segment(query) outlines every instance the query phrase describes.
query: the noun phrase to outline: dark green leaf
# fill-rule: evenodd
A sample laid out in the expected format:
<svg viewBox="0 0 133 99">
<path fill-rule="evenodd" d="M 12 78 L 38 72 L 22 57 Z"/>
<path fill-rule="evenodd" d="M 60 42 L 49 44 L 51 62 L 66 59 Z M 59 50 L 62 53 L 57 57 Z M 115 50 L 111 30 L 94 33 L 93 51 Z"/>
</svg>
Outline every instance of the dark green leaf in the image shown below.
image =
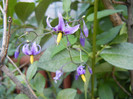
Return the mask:
<svg viewBox="0 0 133 99">
<path fill-rule="evenodd" d="M 42 0 L 37 6 L 35 9 L 35 12 L 36 18 L 38 22 L 39 25 L 41 21 L 42 21 L 46 11 L 48 7 L 52 0 Z"/>
<path fill-rule="evenodd" d="M 79 1 L 75 1 L 71 3 L 71 9 L 76 10 L 77 10 Z"/>
<path fill-rule="evenodd" d="M 45 78 L 39 73 L 37 73 L 33 81 L 33 86 L 36 91 L 41 94 L 42 94 L 44 89 L 45 83 Z"/>
<path fill-rule="evenodd" d="M 126 69 L 133 70 L 133 60 L 132 62 L 133 58 L 133 44 L 129 43 L 123 43 L 116 45 L 112 46 L 112 48 L 110 48 L 106 49 L 101 52 L 101 57 L 108 62 L 113 65 L 117 67 L 123 68 Z"/>
<path fill-rule="evenodd" d="M 96 44 L 99 45 L 106 44 L 110 42 L 110 41 L 114 39 L 119 32 L 121 27 L 121 25 L 116 27 L 115 27 L 106 32 L 105 32 L 101 34 L 97 35 L 96 40 Z"/>
<path fill-rule="evenodd" d="M 76 97 L 76 92 L 78 92 L 74 89 L 70 88 L 66 89 L 65 89 L 59 92 L 57 96 L 57 99 L 74 99 L 75 95 Z"/>
<path fill-rule="evenodd" d="M 38 64 L 39 67 L 45 70 L 53 72 L 57 72 L 55 71 L 58 70 L 64 65 L 66 66 L 63 67 L 64 72 L 70 72 L 76 70 L 77 67 L 78 66 L 72 63 L 70 63 L 71 61 L 69 53 L 67 50 L 64 50 L 57 54 L 53 57 L 51 57 L 51 53 L 52 55 L 51 51 L 53 51 L 53 47 L 49 48 L 48 48 L 41 57 Z M 80 56 L 80 55 L 79 51 L 73 50 L 71 50 L 71 54 L 72 58 L 75 63 L 81 63 Z M 88 59 L 88 56 L 84 53 L 82 53 L 82 58 L 85 63 Z M 66 63 L 68 65 L 65 65 Z"/>
<path fill-rule="evenodd" d="M 99 11 L 97 14 L 97 19 L 100 19 L 107 16 L 115 13 L 122 12 L 124 10 L 115 10 L 109 9 L 111 10 L 107 10 Z M 88 17 L 87 15 L 87 20 L 90 21 L 94 21 L 94 13 L 90 14 Z"/>
<path fill-rule="evenodd" d="M 14 9 L 15 5 L 17 2 L 17 0 L 9 0 L 8 3 L 8 4 L 7 16 L 13 17 Z"/>
<path fill-rule="evenodd" d="M 99 89 L 98 87 L 98 92 L 100 99 L 115 99 L 113 97 L 113 93 L 111 88 L 109 88 L 111 87 L 106 84 L 100 84 Z"/>
<path fill-rule="evenodd" d="M 34 3 L 22 2 L 18 2 L 20 3 L 17 3 L 15 7 L 15 11 L 18 17 L 19 17 L 24 23 L 33 11 L 34 11 L 35 5 Z"/>
</svg>

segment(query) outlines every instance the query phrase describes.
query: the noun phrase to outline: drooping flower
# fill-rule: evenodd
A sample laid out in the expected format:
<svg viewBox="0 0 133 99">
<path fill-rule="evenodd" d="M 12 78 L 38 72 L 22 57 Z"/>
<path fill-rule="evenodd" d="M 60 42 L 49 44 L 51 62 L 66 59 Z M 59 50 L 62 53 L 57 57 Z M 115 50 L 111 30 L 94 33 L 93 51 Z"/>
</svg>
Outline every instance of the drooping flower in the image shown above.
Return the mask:
<svg viewBox="0 0 133 99">
<path fill-rule="evenodd" d="M 41 51 L 41 46 L 37 44 L 35 43 L 37 42 L 33 42 L 30 46 L 30 44 L 24 44 L 22 50 L 22 51 L 25 55 L 29 55 L 30 57 L 30 59 L 31 65 L 34 61 L 34 55 L 36 55 L 40 53 Z"/>
<path fill-rule="evenodd" d="M 80 33 L 80 43 L 84 47 L 85 46 L 85 37 L 88 37 L 88 33 L 90 33 L 88 32 L 88 29 L 85 23 L 85 21 L 83 20 L 83 33 L 82 32 Z M 84 35 L 83 34 L 84 33 Z M 85 35 L 85 36 L 84 35 Z"/>
<path fill-rule="evenodd" d="M 49 21 L 49 17 L 48 16 L 46 21 L 48 26 L 53 29 L 57 34 L 58 32 L 57 41 L 57 46 L 59 44 L 63 34 L 66 35 L 75 33 L 79 28 L 79 24 L 73 27 L 71 27 L 67 24 L 66 26 L 65 24 L 62 16 L 61 13 L 58 13 L 58 19 L 59 17 L 58 21 L 58 25 L 54 27 L 51 26 Z"/>
<path fill-rule="evenodd" d="M 77 68 L 77 73 L 75 77 L 76 81 L 80 75 L 82 79 L 85 83 L 86 81 L 86 79 L 84 75 L 86 71 L 85 72 L 84 65 L 83 67 L 82 65 Z"/>
<path fill-rule="evenodd" d="M 59 70 L 56 71 L 56 76 L 53 78 L 55 82 L 56 84 L 58 79 L 59 80 L 61 79 L 59 78 L 63 75 L 63 71 Z"/>
</svg>

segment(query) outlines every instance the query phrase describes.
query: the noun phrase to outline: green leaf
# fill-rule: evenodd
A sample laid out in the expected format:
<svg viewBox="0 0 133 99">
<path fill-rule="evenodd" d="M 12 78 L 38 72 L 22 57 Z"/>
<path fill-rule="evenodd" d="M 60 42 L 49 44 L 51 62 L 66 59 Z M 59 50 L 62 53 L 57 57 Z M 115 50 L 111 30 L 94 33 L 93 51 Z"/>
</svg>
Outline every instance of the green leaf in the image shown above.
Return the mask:
<svg viewBox="0 0 133 99">
<path fill-rule="evenodd" d="M 24 94 L 20 94 L 16 96 L 15 99 L 30 99 Z"/>
<path fill-rule="evenodd" d="M 33 81 L 33 86 L 36 91 L 41 94 L 42 94 L 44 89 L 45 83 L 45 78 L 39 73 L 38 72 Z"/>
<path fill-rule="evenodd" d="M 112 9 L 108 10 L 98 11 L 97 15 L 97 19 L 100 19 L 107 16 L 115 13 L 122 12 L 124 10 L 113 10 Z M 90 21 L 94 21 L 94 13 L 90 14 L 88 17 L 87 15 L 87 20 Z"/>
<path fill-rule="evenodd" d="M 54 47 L 52 53 L 51 57 L 52 57 L 56 54 L 63 50 L 67 47 L 67 40 L 66 35 L 61 41 L 59 45 Z M 77 38 L 72 35 L 68 35 L 68 39 L 71 45 L 73 45 L 75 42 L 76 44 Z"/>
<path fill-rule="evenodd" d="M 52 0 L 41 0 L 41 1 L 37 6 L 35 9 L 35 15 L 38 22 L 39 25 L 42 20 L 47 9 Z"/>
<path fill-rule="evenodd" d="M 64 50 L 57 54 L 53 57 L 51 57 L 51 53 L 52 55 L 51 51 L 53 51 L 53 47 L 52 47 L 50 48 L 49 48 L 44 52 L 39 61 L 38 66 L 43 69 L 51 72 L 56 72 L 56 70 L 58 70 L 63 66 L 64 66 L 63 69 L 64 72 L 70 72 L 76 70 L 77 67 L 78 66 L 72 63 L 70 63 L 71 61 L 69 53 L 67 50 Z M 75 63 L 81 63 L 80 58 L 80 52 L 75 50 L 71 50 L 71 54 L 72 58 Z M 87 55 L 84 53 L 82 53 L 82 58 L 83 62 L 86 62 L 88 59 L 88 55 Z M 66 64 L 68 65 L 65 65 Z"/>
<path fill-rule="evenodd" d="M 37 62 L 33 62 L 33 64 L 31 64 L 27 71 L 27 75 L 26 76 L 29 81 L 30 81 L 35 74 L 37 70 L 37 63 L 39 62 L 35 61 Z"/>
<path fill-rule="evenodd" d="M 75 95 L 76 97 L 76 92 L 78 92 L 74 89 L 70 88 L 66 89 L 65 89 L 59 92 L 57 96 L 57 99 L 74 99 Z"/>
<path fill-rule="evenodd" d="M 123 68 L 126 69 L 133 70 L 133 60 L 132 62 L 133 58 L 133 44 L 129 43 L 120 43 L 122 44 L 115 45 L 110 48 L 103 50 L 100 55 L 101 55 L 101 56 L 104 60 L 117 67 Z"/>
<path fill-rule="evenodd" d="M 70 10 L 71 0 L 63 0 L 63 8 L 65 12 L 71 11 Z"/>
<path fill-rule="evenodd" d="M 95 73 L 99 73 L 108 72 L 112 72 L 113 66 L 110 64 L 106 62 L 100 64 L 96 66 L 95 67 Z M 125 71 L 123 69 L 117 67 L 116 66 L 115 71 Z"/>
<path fill-rule="evenodd" d="M 19 17 L 24 23 L 33 11 L 34 11 L 35 5 L 34 3 L 22 2 L 18 2 L 15 7 L 15 11 L 18 17 Z"/>
<path fill-rule="evenodd" d="M 121 25 L 116 27 L 115 27 L 111 29 L 110 30 L 98 35 L 97 34 L 96 40 L 96 44 L 99 45 L 106 44 L 110 42 L 110 41 L 114 39 L 119 32 L 121 27 Z"/>
<path fill-rule="evenodd" d="M 8 4 L 7 16 L 13 17 L 14 9 L 15 6 L 17 2 L 17 0 L 9 0 L 8 3 Z"/>
<path fill-rule="evenodd" d="M 100 99 L 115 99 L 113 97 L 113 93 L 111 88 L 109 88 L 111 87 L 106 84 L 100 84 L 99 89 L 98 87 L 98 92 Z"/>
</svg>

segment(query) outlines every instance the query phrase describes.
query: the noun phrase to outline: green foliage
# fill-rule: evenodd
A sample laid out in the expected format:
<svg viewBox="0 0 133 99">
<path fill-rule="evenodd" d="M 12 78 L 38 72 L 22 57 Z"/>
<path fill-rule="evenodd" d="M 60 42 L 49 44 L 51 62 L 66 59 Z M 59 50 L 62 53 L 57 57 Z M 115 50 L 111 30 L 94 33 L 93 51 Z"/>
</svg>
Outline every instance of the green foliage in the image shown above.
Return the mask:
<svg viewBox="0 0 133 99">
<path fill-rule="evenodd" d="M 30 81 L 35 74 L 37 70 L 37 63 L 39 62 L 33 62 L 35 63 L 31 64 L 27 71 L 27 73 L 26 78 Z"/>
<path fill-rule="evenodd" d="M 117 67 L 124 68 L 125 69 L 132 70 L 133 68 L 132 63 L 133 65 L 133 60 L 132 62 L 133 58 L 133 49 L 132 51 L 133 47 L 133 44 L 129 43 L 120 43 L 122 44 L 115 45 L 110 48 L 103 50 L 100 55 L 101 55 L 102 58 L 111 64 Z"/>
<path fill-rule="evenodd" d="M 99 45 L 103 45 L 108 43 L 115 38 L 118 33 L 119 33 L 121 26 L 122 25 L 115 27 L 109 30 L 108 31 L 101 34 L 97 35 L 96 40 L 96 44 Z"/>
<path fill-rule="evenodd" d="M 57 96 L 57 99 L 74 99 L 74 98 L 76 94 L 76 90 L 71 88 L 67 88 L 69 89 L 65 89 L 59 92 Z"/>
<path fill-rule="evenodd" d="M 45 84 L 45 80 L 43 76 L 39 73 L 37 73 L 33 80 L 33 87 L 38 93 L 43 94 Z"/>
<path fill-rule="evenodd" d="M 48 71 L 55 72 L 57 72 L 55 71 L 61 69 L 62 66 L 64 66 L 63 69 L 64 72 L 70 72 L 76 70 L 77 66 L 78 65 L 73 64 L 71 61 L 71 59 L 68 51 L 66 50 L 61 51 L 58 55 L 57 53 L 54 57 L 51 57 L 52 53 L 50 52 L 52 51 L 54 47 L 50 47 L 52 48 L 48 48 L 41 57 L 38 63 L 38 67 Z M 79 51 L 73 50 L 71 48 L 70 54 L 71 52 L 71 56 L 74 62 L 77 63 L 82 63 L 80 59 L 80 55 Z M 83 61 L 86 62 L 88 58 L 86 54 L 84 53 L 83 52 L 82 57 Z M 65 66 L 63 65 L 68 64 Z"/>
<path fill-rule="evenodd" d="M 98 94 L 99 92 L 100 99 L 114 99 L 113 94 L 113 92 L 109 85 L 105 84 L 101 84 L 98 89 Z"/>
<path fill-rule="evenodd" d="M 108 10 L 99 11 L 97 15 L 97 19 L 100 19 L 107 16 L 118 12 L 122 12 L 124 10 L 110 10 L 112 9 Z M 88 17 L 87 15 L 87 20 L 90 21 L 94 21 L 94 13 L 90 14 Z"/>
<path fill-rule="evenodd" d="M 66 13 L 68 13 L 68 11 L 70 11 L 71 0 L 63 0 L 63 8 Z"/>
<path fill-rule="evenodd" d="M 33 3 L 22 2 L 18 2 L 15 6 L 15 11 L 17 15 L 22 21 L 23 22 L 25 22 L 30 15 L 34 10 L 35 8 L 35 4 Z"/>
<path fill-rule="evenodd" d="M 24 94 L 20 94 L 16 96 L 15 99 L 30 99 Z"/>
</svg>

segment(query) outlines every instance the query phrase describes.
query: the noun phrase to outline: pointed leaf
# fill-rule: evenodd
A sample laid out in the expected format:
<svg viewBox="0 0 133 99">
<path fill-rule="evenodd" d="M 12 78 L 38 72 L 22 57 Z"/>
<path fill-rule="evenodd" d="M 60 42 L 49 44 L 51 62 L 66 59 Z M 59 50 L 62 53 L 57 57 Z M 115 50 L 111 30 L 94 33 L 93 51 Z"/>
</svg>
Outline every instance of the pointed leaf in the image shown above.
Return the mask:
<svg viewBox="0 0 133 99">
<path fill-rule="evenodd" d="M 24 23 L 33 11 L 34 11 L 35 5 L 34 3 L 24 2 L 21 2 L 17 3 L 15 7 L 15 11 L 18 17 L 19 17 Z"/>
</svg>

